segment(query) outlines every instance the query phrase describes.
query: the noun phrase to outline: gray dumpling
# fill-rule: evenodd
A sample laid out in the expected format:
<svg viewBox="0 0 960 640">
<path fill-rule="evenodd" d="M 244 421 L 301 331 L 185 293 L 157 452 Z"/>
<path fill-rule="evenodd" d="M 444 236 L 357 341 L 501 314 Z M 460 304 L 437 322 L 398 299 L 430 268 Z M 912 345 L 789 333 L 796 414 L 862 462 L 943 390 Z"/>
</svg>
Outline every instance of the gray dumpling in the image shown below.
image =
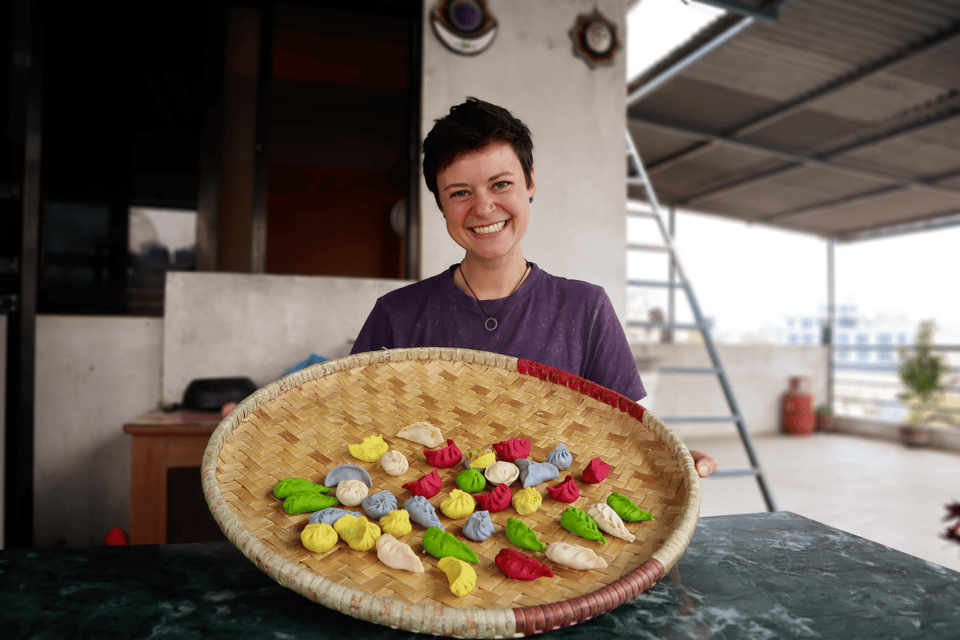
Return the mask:
<svg viewBox="0 0 960 640">
<path fill-rule="evenodd" d="M 409 512 L 410 520 L 425 528 L 433 527 L 437 527 L 443 530 L 444 528 L 436 513 L 435 509 L 431 503 L 423 496 L 413 496 L 404 502 L 403 508 Z"/>
<path fill-rule="evenodd" d="M 537 462 L 525 459 L 518 459 L 513 462 L 519 468 L 519 478 L 524 487 L 530 487 L 559 477 L 559 470 L 554 464 L 547 462 Z"/>
<path fill-rule="evenodd" d="M 495 527 L 490 517 L 489 511 L 477 511 L 473 513 L 463 527 L 462 532 L 465 537 L 482 543 L 494 533 Z"/>
<path fill-rule="evenodd" d="M 390 512 L 397 509 L 397 498 L 388 490 L 384 490 L 368 495 L 362 502 L 362 507 L 369 517 L 378 520 Z"/>
<path fill-rule="evenodd" d="M 310 524 L 327 524 L 332 526 L 335 522 L 345 515 L 350 515 L 356 517 L 361 516 L 361 513 L 336 507 L 331 507 L 313 512 L 309 515 L 308 520 Z"/>
<path fill-rule="evenodd" d="M 327 475 L 324 481 L 324 486 L 331 487 L 337 486 L 340 482 L 352 479 L 362 481 L 368 488 L 372 488 L 372 480 L 368 472 L 364 469 L 356 465 L 348 464 L 344 464 L 333 468 Z"/>
<path fill-rule="evenodd" d="M 561 471 L 567 469 L 572 463 L 572 456 L 565 444 L 561 443 L 552 451 L 546 456 L 546 461 L 554 466 Z"/>
</svg>

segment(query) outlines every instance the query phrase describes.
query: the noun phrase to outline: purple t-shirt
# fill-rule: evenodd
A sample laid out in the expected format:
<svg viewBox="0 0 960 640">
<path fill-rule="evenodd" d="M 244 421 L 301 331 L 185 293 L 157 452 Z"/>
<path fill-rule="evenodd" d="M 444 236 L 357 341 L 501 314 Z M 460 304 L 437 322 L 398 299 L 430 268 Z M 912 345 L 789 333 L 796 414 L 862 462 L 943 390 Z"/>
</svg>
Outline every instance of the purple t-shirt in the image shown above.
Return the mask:
<svg viewBox="0 0 960 640">
<path fill-rule="evenodd" d="M 531 263 L 531 272 L 525 283 L 511 296 L 504 299 L 482 301 L 483 309 L 496 317 L 499 326 L 492 332 L 484 327 L 487 316 L 476 299 L 463 293 L 454 282 L 455 265 L 441 274 L 390 292 L 379 299 L 364 325 L 352 349 L 352 354 L 384 348 L 445 347 L 482 350 L 524 359 L 560 369 L 592 381 L 636 401 L 642 399 L 646 394 L 624 332 L 607 295 L 601 287 L 584 282 L 552 276 Z"/>
</svg>

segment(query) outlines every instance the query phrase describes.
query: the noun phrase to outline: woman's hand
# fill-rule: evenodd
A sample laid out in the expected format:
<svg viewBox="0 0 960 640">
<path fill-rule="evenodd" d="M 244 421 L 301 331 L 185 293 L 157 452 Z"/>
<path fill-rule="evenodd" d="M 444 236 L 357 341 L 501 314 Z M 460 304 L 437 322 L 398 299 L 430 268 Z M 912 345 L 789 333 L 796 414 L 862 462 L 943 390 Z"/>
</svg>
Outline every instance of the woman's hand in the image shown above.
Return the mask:
<svg viewBox="0 0 960 640">
<path fill-rule="evenodd" d="M 718 464 L 715 459 L 702 452 L 691 450 L 690 452 L 693 458 L 696 469 L 701 478 L 706 478 L 718 469 Z"/>
</svg>

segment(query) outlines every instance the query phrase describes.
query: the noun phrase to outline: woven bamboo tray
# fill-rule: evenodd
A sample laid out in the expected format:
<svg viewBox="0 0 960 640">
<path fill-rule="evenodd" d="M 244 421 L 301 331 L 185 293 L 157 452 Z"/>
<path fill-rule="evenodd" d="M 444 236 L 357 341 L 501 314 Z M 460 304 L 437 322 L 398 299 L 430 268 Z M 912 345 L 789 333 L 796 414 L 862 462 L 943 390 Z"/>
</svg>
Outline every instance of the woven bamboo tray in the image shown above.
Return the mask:
<svg viewBox="0 0 960 640">
<path fill-rule="evenodd" d="M 677 561 L 686 548 L 697 524 L 700 502 L 699 481 L 689 452 L 666 426 L 639 405 L 583 379 L 538 364 L 485 352 L 450 349 L 397 349 L 356 355 L 312 366 L 265 387 L 243 401 L 213 432 L 203 459 L 202 480 L 208 506 L 228 538 L 261 569 L 283 586 L 350 616 L 401 629 L 455 637 L 518 637 L 573 625 L 617 607 L 654 585 Z M 426 571 L 421 575 L 390 569 L 377 560 L 376 551 L 356 552 L 343 543 L 323 555 L 304 549 L 299 537 L 308 515 L 288 516 L 271 491 L 285 477 L 303 477 L 321 484 L 327 472 L 338 464 L 357 464 L 370 471 L 374 491 L 389 489 L 401 503 L 411 495 L 401 486 L 430 472 L 420 445 L 394 437 L 399 429 L 416 421 L 429 421 L 466 453 L 514 437 L 531 439 L 530 460 L 541 461 L 561 441 L 573 453 L 573 464 L 556 480 L 537 487 L 544 496 L 542 508 L 530 516 L 519 517 L 512 507 L 491 516 L 498 531 L 482 544 L 461 536 L 462 521 L 449 520 L 438 507 L 456 485 L 453 479 L 463 466 L 439 470 L 444 484 L 432 501 L 446 529 L 471 546 L 479 556 L 477 589 L 461 599 L 450 593 L 447 578 L 421 546 L 422 527 L 401 538 L 421 554 Z M 541 554 L 518 549 L 553 567 L 555 577 L 530 582 L 507 579 L 493 561 L 500 548 L 512 547 L 503 530 L 508 517 L 517 517 L 533 528 L 544 543 L 564 541 L 591 547 L 610 563 L 606 570 L 577 571 L 552 563 Z M 568 505 L 546 497 L 546 486 L 556 484 L 569 474 L 575 476 L 582 495 L 572 506 L 585 509 L 617 490 L 656 517 L 653 521 L 626 524 L 637 539 L 632 543 L 607 535 L 607 545 L 584 540 L 559 527 L 559 516 Z M 410 460 L 410 470 L 400 478 L 387 475 L 377 463 L 364 463 L 350 456 L 347 446 L 377 433 Z M 605 481 L 594 485 L 582 482 L 581 471 L 596 456 L 613 466 Z"/>
</svg>

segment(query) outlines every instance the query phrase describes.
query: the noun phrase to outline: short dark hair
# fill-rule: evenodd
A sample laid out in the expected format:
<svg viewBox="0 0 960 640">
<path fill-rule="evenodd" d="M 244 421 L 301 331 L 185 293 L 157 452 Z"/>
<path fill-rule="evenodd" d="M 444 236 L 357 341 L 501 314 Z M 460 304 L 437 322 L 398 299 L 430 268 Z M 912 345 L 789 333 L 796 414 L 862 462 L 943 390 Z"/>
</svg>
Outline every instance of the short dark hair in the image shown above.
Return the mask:
<svg viewBox="0 0 960 640">
<path fill-rule="evenodd" d="M 433 128 L 426 137 L 423 144 L 423 172 L 426 183 L 439 205 L 440 201 L 437 180 L 439 173 L 451 165 L 460 155 L 480 149 L 492 143 L 506 143 L 510 145 L 519 159 L 528 187 L 532 184 L 533 146 L 531 135 L 527 126 L 505 109 L 470 96 L 464 103 L 451 107 L 448 115 L 436 120 Z"/>
</svg>

